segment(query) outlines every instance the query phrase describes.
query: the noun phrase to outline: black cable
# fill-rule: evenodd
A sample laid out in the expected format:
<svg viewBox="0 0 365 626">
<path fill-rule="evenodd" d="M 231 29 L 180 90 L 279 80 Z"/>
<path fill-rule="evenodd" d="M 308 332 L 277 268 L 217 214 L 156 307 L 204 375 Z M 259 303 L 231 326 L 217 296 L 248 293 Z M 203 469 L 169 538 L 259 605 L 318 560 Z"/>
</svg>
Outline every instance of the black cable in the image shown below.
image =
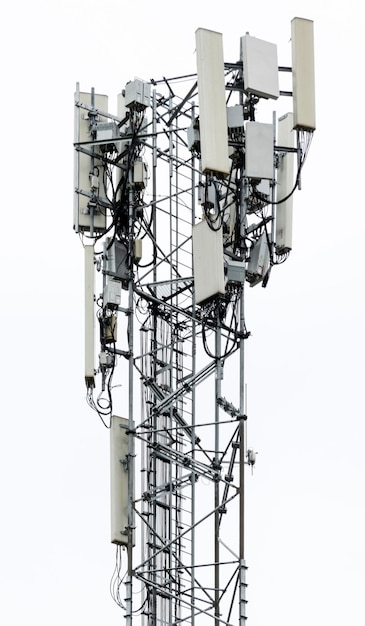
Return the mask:
<svg viewBox="0 0 365 626">
<path fill-rule="evenodd" d="M 314 133 L 310 132 L 308 137 L 306 143 L 305 149 L 303 150 L 302 157 L 300 161 L 298 169 L 294 186 L 291 192 L 286 196 L 279 201 L 271 202 L 272 205 L 277 205 L 282 203 L 289 199 L 293 194 L 297 188 L 299 184 L 300 180 L 300 175 L 305 161 L 307 157 L 310 146 L 312 139 Z M 307 131 L 304 132 L 308 135 Z M 304 142 L 304 137 L 303 140 Z"/>
<path fill-rule="evenodd" d="M 111 426 L 111 418 L 113 410 L 112 387 L 111 388 L 116 362 L 116 339 L 114 335 L 114 328 L 111 322 L 109 325 L 112 338 L 113 349 L 111 350 L 105 345 L 104 338 L 104 327 L 106 319 L 111 321 L 114 317 L 113 315 L 105 316 L 101 304 L 97 314 L 97 318 L 101 327 L 102 339 L 102 347 L 112 356 L 112 364 L 108 375 L 106 379 L 107 398 L 102 397 L 103 389 L 100 392 L 95 402 L 92 389 L 88 389 L 86 399 L 89 406 L 96 411 L 104 426 L 109 430 Z M 107 424 L 104 418 L 106 418 L 109 417 L 109 424 Z"/>
<path fill-rule="evenodd" d="M 134 127 L 130 144 L 128 147 L 127 156 L 127 161 L 125 168 L 124 176 L 121 176 L 115 189 L 112 185 L 113 195 L 111 206 L 112 221 L 109 227 L 99 237 L 95 238 L 95 241 L 109 232 L 114 228 L 114 232 L 108 245 L 109 248 L 113 243 L 118 232 L 123 232 L 127 225 L 122 223 L 123 213 L 124 206 L 128 204 L 127 187 L 129 176 L 129 172 L 133 161 L 138 155 L 140 151 L 138 148 L 138 134 L 144 122 L 144 116 L 142 115 L 138 125 Z M 124 152 L 123 155 L 119 155 L 115 162 L 118 163 L 124 156 Z M 120 192 L 120 199 L 117 201 L 117 197 Z M 111 179 L 111 171 L 110 173 L 110 181 Z"/>
<path fill-rule="evenodd" d="M 110 413 L 108 413 L 104 414 L 97 406 L 93 398 L 93 392 L 92 388 L 88 388 L 87 393 L 86 399 L 87 403 L 90 407 L 91 408 L 96 411 L 98 415 L 104 426 L 108 429 L 110 429 L 110 423 L 109 425 L 104 421 L 104 417 Z"/>
</svg>

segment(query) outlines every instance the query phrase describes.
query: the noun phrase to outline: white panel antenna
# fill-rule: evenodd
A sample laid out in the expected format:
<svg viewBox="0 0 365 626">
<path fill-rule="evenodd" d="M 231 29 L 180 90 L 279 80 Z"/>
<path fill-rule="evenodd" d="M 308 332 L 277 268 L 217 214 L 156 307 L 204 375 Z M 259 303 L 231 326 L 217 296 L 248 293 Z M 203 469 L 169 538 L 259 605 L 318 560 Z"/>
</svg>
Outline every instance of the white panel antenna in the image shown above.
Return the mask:
<svg viewBox="0 0 365 626">
<path fill-rule="evenodd" d="M 112 416 L 111 420 L 110 435 L 110 459 L 111 481 L 111 542 L 120 545 L 128 545 L 128 535 L 127 531 L 128 523 L 128 437 L 127 430 L 129 426 L 128 419 L 116 416 Z"/>
<path fill-rule="evenodd" d="M 201 28 L 196 31 L 196 50 L 199 104 L 200 136 L 201 145 L 202 173 L 213 173 L 219 176 L 227 176 L 230 171 L 230 164 L 228 154 L 227 119 L 226 108 L 223 48 L 222 34 Z"/>
<path fill-rule="evenodd" d="M 74 228 L 76 232 L 84 231 L 103 232 L 106 227 L 106 220 L 105 211 L 101 211 L 97 205 L 93 208 L 92 197 L 104 196 L 103 183 L 103 171 L 99 157 L 100 151 L 97 147 L 93 147 L 90 129 L 90 117 L 89 110 L 80 106 L 75 106 L 74 140 L 90 153 L 94 151 L 95 157 L 80 151 L 75 151 L 74 170 L 74 186 L 80 193 L 75 193 L 74 202 Z M 107 113 L 108 107 L 108 96 L 94 93 L 94 108 Z M 90 108 L 93 94 L 82 92 L 74 95 L 80 102 Z M 98 113 L 95 121 L 101 123 L 108 123 L 108 118 Z"/>
<path fill-rule="evenodd" d="M 193 227 L 192 235 L 193 245 L 193 261 L 195 296 L 197 304 L 207 301 L 216 295 L 225 293 L 224 261 L 223 250 L 223 229 L 213 230 L 209 225 L 206 219 L 204 219 Z"/>
<path fill-rule="evenodd" d="M 244 128 L 244 109 L 243 105 L 235 105 L 233 106 L 227 107 L 227 125 L 229 129 L 238 129 L 240 130 Z"/>
<path fill-rule="evenodd" d="M 295 17 L 291 23 L 292 60 L 293 98 L 294 124 L 294 129 L 300 129 L 314 131 L 316 126 L 315 115 L 315 85 L 314 62 L 314 44 L 313 21 L 306 19 Z"/>
<path fill-rule="evenodd" d="M 250 121 L 246 123 L 246 142 L 245 147 L 246 169 L 246 176 L 250 178 L 261 179 L 272 179 L 274 170 L 273 167 L 273 125 Z"/>
<path fill-rule="evenodd" d="M 243 65 L 244 87 L 244 91 L 261 97 L 277 99 L 279 96 L 279 79 L 277 53 L 277 45 L 248 35 L 246 35 L 241 38 L 241 46 Z"/>
<path fill-rule="evenodd" d="M 128 110 L 125 103 L 125 93 L 123 92 L 118 94 L 117 99 L 117 112 L 118 116 L 121 120 L 125 120 L 126 119 Z M 125 129 L 125 126 L 123 124 L 122 129 Z"/>
<path fill-rule="evenodd" d="M 276 248 L 279 253 L 287 252 L 292 249 L 292 227 L 293 205 L 293 195 L 283 202 L 279 203 L 282 199 L 287 197 L 293 190 L 294 161 L 297 155 L 293 152 L 281 152 L 279 156 L 279 161 L 277 173 L 277 202 L 279 202 L 276 208 Z M 282 147 L 295 148 L 296 133 L 293 129 L 293 113 L 289 113 L 278 119 L 278 146 Z"/>
<path fill-rule="evenodd" d="M 127 159 L 127 154 L 128 148 L 130 144 L 130 139 L 128 140 L 123 140 L 119 141 L 117 145 L 117 149 L 120 155 L 125 154 L 124 159 L 123 157 L 119 163 L 120 167 L 115 169 L 115 188 L 120 190 L 117 192 L 117 200 L 120 200 L 120 191 L 121 180 L 124 174 L 123 164 Z M 124 92 L 117 95 L 117 111 L 118 117 L 122 120 L 126 120 L 129 109 L 127 109 L 125 102 L 125 96 Z M 127 133 L 127 125 L 123 124 L 120 129 L 122 135 Z"/>
</svg>

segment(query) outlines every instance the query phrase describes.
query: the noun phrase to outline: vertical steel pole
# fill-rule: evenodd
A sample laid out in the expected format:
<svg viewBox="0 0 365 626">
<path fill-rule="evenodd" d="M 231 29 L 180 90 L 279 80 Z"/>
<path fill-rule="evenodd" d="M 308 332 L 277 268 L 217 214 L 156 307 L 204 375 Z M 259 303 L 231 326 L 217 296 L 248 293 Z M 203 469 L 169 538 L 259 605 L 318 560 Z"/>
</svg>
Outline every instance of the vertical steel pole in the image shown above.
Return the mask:
<svg viewBox="0 0 365 626">
<path fill-rule="evenodd" d="M 195 626 L 195 538 L 195 491 L 195 481 L 196 475 L 194 471 L 192 471 L 192 488 L 191 523 L 192 530 L 191 541 L 191 580 L 192 584 L 191 599 L 191 626 Z M 195 376 L 196 370 L 196 324 L 195 319 L 196 311 L 195 296 L 193 296 L 192 307 L 192 376 Z M 195 224 L 195 158 L 193 153 L 191 165 L 191 188 L 192 228 Z M 194 468 L 195 454 L 195 411 L 196 401 L 195 384 L 192 389 L 192 459 Z M 195 106 L 193 102 L 191 112 L 193 122 L 195 115 Z"/>
<path fill-rule="evenodd" d="M 217 315 L 217 326 L 215 336 L 216 377 L 215 380 L 215 461 L 216 479 L 214 487 L 214 505 L 215 509 L 214 520 L 214 548 L 215 562 L 214 569 L 215 573 L 214 577 L 215 615 L 215 626 L 220 626 L 220 555 L 219 532 L 220 511 L 219 510 L 220 501 L 219 476 L 220 470 L 219 447 L 219 415 L 220 407 L 218 400 L 221 396 L 222 365 L 221 358 L 221 335 L 220 304 L 218 300 L 216 315 Z"/>
<path fill-rule="evenodd" d="M 170 239 L 169 244 L 170 253 L 176 246 L 176 239 L 178 236 L 178 218 L 177 213 L 174 213 L 173 206 L 173 175 L 177 176 L 176 168 L 173 167 L 174 159 L 174 149 L 176 150 L 173 140 L 172 127 L 170 127 L 169 138 L 169 194 L 170 198 L 169 203 L 169 235 Z M 169 319 L 170 329 L 170 355 L 169 359 L 170 363 L 170 389 L 173 389 L 174 348 L 173 350 L 174 342 L 179 340 L 173 328 L 173 313 L 171 310 Z M 168 623 L 172 624 L 173 598 L 172 590 L 170 586 L 170 598 L 162 600 L 165 606 L 167 603 L 168 615 Z M 172 526 L 172 508 L 173 494 L 169 495 L 169 518 L 168 523 L 170 530 L 170 536 L 174 532 Z M 174 279 L 173 266 L 177 267 L 177 252 L 171 256 L 170 275 L 171 282 Z M 171 569 L 173 550 L 172 545 L 169 546 L 169 566 Z M 172 485 L 172 464 L 170 461 L 169 466 L 169 473 L 168 480 Z M 169 117 L 171 115 L 173 104 L 171 94 L 169 100 Z M 172 409 L 170 409 L 169 416 L 170 420 L 169 427 L 172 428 Z M 177 521 L 175 517 L 175 534 L 178 532 L 176 527 Z M 173 233 L 175 229 L 175 243 L 173 240 Z M 169 542 L 170 537 L 166 536 L 164 539 Z M 178 549 L 175 545 L 176 554 L 178 555 Z M 177 211 L 176 200 L 175 202 L 175 211 Z M 177 430 L 176 432 L 176 438 L 178 438 Z M 178 367 L 176 362 L 175 367 Z M 175 509 L 175 516 L 177 512 Z"/>
<path fill-rule="evenodd" d="M 244 361 L 245 340 L 244 336 L 246 331 L 244 299 L 245 291 L 245 275 L 240 298 L 240 342 L 239 346 L 240 364 L 239 397 L 240 422 L 239 429 L 239 439 L 240 445 L 239 452 L 240 466 L 239 489 L 239 626 L 244 626 L 246 619 L 246 577 L 245 548 L 245 434 L 245 426 L 244 422 L 247 417 L 245 414 L 245 359 Z M 240 230 L 240 238 L 241 254 L 246 255 L 246 245 L 245 241 L 246 231 L 246 221 L 248 197 L 248 181 L 245 175 L 245 170 L 242 164 L 240 175 L 240 204 L 239 208 Z M 240 94 L 240 104 L 244 105 L 243 78 L 243 67 L 242 67 L 240 79 L 242 82 L 242 90 Z M 242 37 L 240 43 L 240 60 L 243 65 L 243 58 Z"/>
<path fill-rule="evenodd" d="M 134 443 L 135 445 L 133 430 L 134 426 L 133 417 L 133 406 L 134 340 L 133 334 L 134 330 L 133 289 L 133 265 L 134 243 L 134 218 L 133 195 L 133 183 L 132 168 L 130 168 L 129 177 L 130 188 L 129 195 L 128 220 L 128 246 L 129 268 L 128 299 L 128 351 L 129 355 L 128 366 L 128 394 L 129 404 L 128 408 L 129 420 L 128 459 L 128 540 L 127 551 L 128 567 L 126 587 L 126 622 L 127 626 L 132 626 L 132 587 L 133 565 L 134 514 L 133 509 L 135 460 Z"/>
<path fill-rule="evenodd" d="M 157 249 L 156 245 L 157 231 L 157 208 L 156 206 L 157 198 L 157 105 L 156 90 L 153 90 L 152 104 L 153 108 L 153 169 L 152 173 L 153 179 L 153 195 L 152 218 L 153 248 L 153 282 L 157 282 Z M 156 560 L 154 556 L 151 561 L 152 575 L 151 573 L 152 583 L 151 597 L 148 607 L 150 611 L 148 625 L 155 626 L 157 621 L 157 596 L 155 582 L 156 584 Z M 155 310 L 153 312 L 153 332 L 152 343 L 153 375 L 156 380 L 157 331 L 157 314 Z M 157 523 L 156 516 L 157 512 L 156 499 L 154 498 L 152 505 L 152 519 L 153 535 L 151 539 L 152 547 L 152 551 L 156 552 L 156 541 Z M 153 487 L 156 488 L 157 478 L 157 465 L 156 456 L 152 456 L 152 477 Z M 157 417 L 154 412 L 152 418 L 152 437 L 153 443 L 157 443 Z"/>
<path fill-rule="evenodd" d="M 94 113 L 95 107 L 95 90 L 93 87 L 91 90 L 91 96 L 92 118 L 93 124 L 92 139 L 95 139 L 95 111 Z M 90 204 L 90 238 L 94 237 L 94 204 L 92 201 Z M 94 155 L 95 151 L 95 146 L 96 145 L 92 144 L 92 152 L 90 170 L 91 173 L 94 173 L 95 163 L 95 159 Z M 90 117 L 90 112 L 89 115 Z"/>
<path fill-rule="evenodd" d="M 239 427 L 240 441 L 239 457 L 240 461 L 239 511 L 239 626 L 244 626 L 246 619 L 246 587 L 245 540 L 245 452 L 245 429 L 244 422 L 246 418 L 244 414 L 245 408 L 245 362 L 244 357 L 245 341 L 244 336 L 245 332 L 244 287 L 245 283 L 243 281 L 240 299 L 240 344 L 239 348 L 240 360 L 240 370 L 239 391 L 240 401 L 239 406 L 241 418 Z M 243 169 L 241 175 L 240 202 L 240 235 L 241 243 L 244 243 L 245 232 L 246 228 L 246 218 L 248 187 L 248 182 L 244 175 Z"/>
<path fill-rule="evenodd" d="M 76 84 L 75 100 L 74 121 L 74 142 L 79 144 L 80 140 L 80 108 L 75 104 L 80 102 L 80 86 L 78 82 Z M 80 152 L 78 149 L 76 152 L 74 166 L 74 187 L 78 189 L 80 188 L 80 183 L 79 179 L 80 175 Z M 75 223 L 74 225 L 76 233 L 79 233 L 79 210 L 80 212 L 79 203 L 79 193 L 76 193 L 74 189 L 74 219 Z"/>
<path fill-rule="evenodd" d="M 276 207 L 275 203 L 276 197 L 276 183 L 275 185 L 276 174 L 275 151 L 277 138 L 276 133 L 276 126 L 277 118 L 275 110 L 273 113 L 273 176 L 273 180 L 271 196 L 272 204 L 272 212 L 271 235 L 271 239 L 270 244 L 271 248 L 271 252 L 273 255 L 276 241 Z"/>
<path fill-rule="evenodd" d="M 154 244 L 153 242 L 153 281 L 157 281 L 157 270 L 156 266 L 157 252 L 155 243 L 157 234 L 156 217 L 157 207 L 156 209 L 157 193 L 157 126 L 157 110 L 156 91 L 154 88 L 152 96 L 152 217 L 152 227 Z"/>
</svg>

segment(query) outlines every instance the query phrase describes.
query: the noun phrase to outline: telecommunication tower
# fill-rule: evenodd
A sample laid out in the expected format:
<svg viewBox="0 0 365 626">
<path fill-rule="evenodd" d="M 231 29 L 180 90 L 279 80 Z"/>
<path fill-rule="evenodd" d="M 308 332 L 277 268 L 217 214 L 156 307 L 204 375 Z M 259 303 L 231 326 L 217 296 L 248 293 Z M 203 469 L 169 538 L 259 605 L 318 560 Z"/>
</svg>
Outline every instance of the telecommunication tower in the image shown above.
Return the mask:
<svg viewBox="0 0 365 626">
<path fill-rule="evenodd" d="M 87 400 L 111 433 L 111 541 L 116 544 L 117 560 L 111 588 L 114 599 L 123 607 L 127 625 L 243 625 L 246 620 L 245 503 L 245 467 L 255 464 L 255 452 L 247 448 L 244 367 L 245 343 L 250 334 L 245 323 L 244 286 L 266 285 L 273 267 L 287 260 L 292 246 L 293 192 L 300 187 L 301 172 L 315 127 L 313 21 L 296 17 L 291 22 L 292 68 L 278 66 L 276 45 L 248 35 L 241 36 L 239 62 L 224 62 L 222 34 L 200 28 L 196 32 L 196 74 L 146 81 L 137 78 L 127 83 L 119 97 L 117 114 L 108 111 L 108 96 L 75 90 L 75 185 L 74 228 L 83 242 L 85 257 L 85 376 Z M 265 123 L 256 120 L 262 100 L 275 101 L 282 97 L 290 103 L 290 113 Z M 292 92 L 279 91 L 279 74 L 292 72 Z M 112 383 L 123 382 L 121 399 Z M 140 591 L 138 605 L 133 600 L 133 592 Z"/>
</svg>

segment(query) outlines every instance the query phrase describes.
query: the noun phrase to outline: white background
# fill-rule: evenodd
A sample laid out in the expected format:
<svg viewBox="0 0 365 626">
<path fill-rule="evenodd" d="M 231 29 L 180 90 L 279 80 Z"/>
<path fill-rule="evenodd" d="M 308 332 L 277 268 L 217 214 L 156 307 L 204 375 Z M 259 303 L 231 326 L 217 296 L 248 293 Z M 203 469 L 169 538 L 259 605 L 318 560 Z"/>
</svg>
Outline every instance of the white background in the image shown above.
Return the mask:
<svg viewBox="0 0 365 626">
<path fill-rule="evenodd" d="M 240 36 L 247 33 L 279 44 L 279 64 L 289 64 L 290 21 L 295 15 L 315 20 L 317 128 L 302 178 L 303 190 L 295 195 L 294 251 L 286 265 L 274 269 L 268 287 L 249 290 L 247 298 L 247 323 L 252 336 L 247 345 L 249 443 L 259 452 L 254 477 L 248 477 L 247 536 L 249 624 L 357 626 L 365 624 L 364 593 L 365 580 L 364 429 L 364 317 L 363 238 L 364 234 L 363 145 L 364 8 L 361 1 L 308 0 L 216 3 L 209 1 L 174 3 L 161 0 L 139 2 L 79 0 L 56 2 L 15 0 L 2 11 L 1 60 L 2 73 L 1 122 L 1 365 L 2 397 L 0 445 L 1 508 L 0 547 L 1 623 L 8 625 L 123 624 L 124 616 L 109 597 L 109 581 L 114 567 L 115 549 L 109 543 L 108 433 L 84 401 L 83 362 L 83 249 L 72 229 L 73 179 L 73 95 L 77 80 L 85 92 L 92 87 L 115 98 L 129 79 L 170 77 L 195 71 L 194 34 L 198 26 L 223 32 L 226 61 L 238 60 Z"/>
</svg>

